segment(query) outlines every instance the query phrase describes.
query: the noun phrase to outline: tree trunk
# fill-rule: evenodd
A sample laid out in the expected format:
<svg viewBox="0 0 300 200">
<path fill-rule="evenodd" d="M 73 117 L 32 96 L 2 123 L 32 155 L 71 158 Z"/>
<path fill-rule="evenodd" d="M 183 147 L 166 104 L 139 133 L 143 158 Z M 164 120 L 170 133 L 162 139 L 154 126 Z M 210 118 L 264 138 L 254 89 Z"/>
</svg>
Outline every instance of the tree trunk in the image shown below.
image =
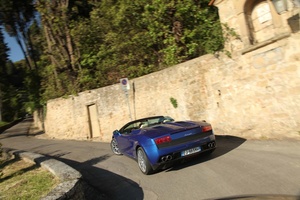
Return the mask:
<svg viewBox="0 0 300 200">
<path fill-rule="evenodd" d="M 2 96 L 1 87 L 0 90 L 0 123 L 2 120 Z"/>
<path fill-rule="evenodd" d="M 52 48 L 50 39 L 48 30 L 47 26 L 44 26 L 44 32 L 47 42 L 48 52 L 50 53 L 52 52 Z M 61 86 L 62 87 L 58 78 L 57 71 L 56 72 L 56 67 L 54 67 L 55 69 L 53 70 L 56 86 L 59 90 L 61 90 Z M 49 55 L 50 57 L 51 62 L 53 66 L 57 66 L 57 63 L 53 55 Z"/>
</svg>

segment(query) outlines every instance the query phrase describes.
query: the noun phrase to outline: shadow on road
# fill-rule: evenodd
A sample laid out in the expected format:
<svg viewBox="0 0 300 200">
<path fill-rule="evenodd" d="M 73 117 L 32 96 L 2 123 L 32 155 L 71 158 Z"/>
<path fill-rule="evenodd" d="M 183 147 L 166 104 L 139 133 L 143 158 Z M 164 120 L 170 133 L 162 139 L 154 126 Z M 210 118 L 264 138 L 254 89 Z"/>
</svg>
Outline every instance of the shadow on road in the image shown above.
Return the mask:
<svg viewBox="0 0 300 200">
<path fill-rule="evenodd" d="M 111 172 L 104 169 L 99 168 L 92 166 L 107 159 L 111 156 L 109 155 L 104 155 L 100 157 L 93 158 L 82 163 L 71 160 L 66 159 L 55 156 L 52 157 L 58 160 L 67 164 L 81 173 L 84 181 L 100 193 L 107 197 L 104 199 L 111 199 L 109 200 L 118 199 L 144 199 L 144 194 L 142 188 L 135 182 L 131 180 Z"/>
<path fill-rule="evenodd" d="M 102 156 L 92 158 L 84 162 L 80 162 L 68 159 L 62 157 L 71 152 L 62 152 L 58 149 L 54 149 L 51 153 L 48 152 L 46 156 L 54 158 L 67 164 L 80 172 L 84 181 L 93 188 L 99 192 L 99 194 L 103 194 L 108 199 L 144 199 L 144 194 L 143 190 L 139 185 L 139 184 L 131 180 L 107 170 L 95 167 L 95 165 L 108 159 L 111 155 L 105 154 Z M 246 139 L 232 136 L 224 136 L 216 135 L 217 149 L 209 156 L 200 157 L 196 159 L 192 158 L 182 163 L 173 165 L 172 167 L 166 169 L 165 171 L 170 171 L 179 170 L 186 167 L 199 164 L 224 155 L 237 148 L 246 141 Z M 21 124 L 13 130 L 7 130 L 4 134 L 0 134 L 2 138 L 21 136 L 27 136 L 28 124 L 26 128 L 26 123 L 23 124 Z M 54 144 L 39 144 L 44 148 L 48 146 Z M 32 147 L 33 149 L 38 150 L 39 146 L 37 147 Z"/>
<path fill-rule="evenodd" d="M 45 155 L 45 159 L 53 158 L 62 162 L 70 166 L 78 171 L 82 174 L 82 182 L 84 193 L 83 195 L 87 197 L 86 199 L 107 199 L 111 200 L 118 199 L 136 199 L 140 200 L 144 199 L 144 193 L 142 189 L 139 184 L 133 181 L 104 169 L 95 167 L 93 166 L 101 162 L 102 162 L 110 157 L 107 153 L 102 156 L 92 158 L 84 162 L 80 162 L 63 158 L 62 157 L 71 153 L 67 151 L 63 153 L 61 149 L 57 149 L 49 148 L 53 150 Z M 28 135 L 29 126 L 31 122 L 30 118 L 26 120 L 11 128 L 5 130 L 1 135 L 0 140 L 5 139 L 12 139 L 22 141 L 24 136 L 35 136 L 44 133 L 40 132 L 34 135 L 32 134 Z M 51 144 L 43 143 L 41 139 L 42 144 L 31 148 L 31 152 L 39 153 L 39 149 L 46 149 L 51 146 L 57 142 L 52 142 Z M 92 195 L 102 198 L 91 198 Z M 85 187 L 86 184 L 89 187 Z M 95 194 L 90 194 L 92 192 Z M 8 150 L 11 148 L 7 148 Z"/>
<path fill-rule="evenodd" d="M 4 131 L 1 135 L 1 139 L 10 138 L 18 137 L 23 136 L 25 137 L 30 136 L 32 137 L 44 134 L 45 133 L 41 131 L 36 133 L 32 134 L 29 135 L 27 129 L 25 132 L 23 128 L 18 128 L 20 129 L 15 129 L 9 130 L 11 129 Z"/>
<path fill-rule="evenodd" d="M 6 126 L 0 127 L 0 132 L 1 138 L 9 138 L 23 136 L 28 136 L 28 132 L 29 126 L 28 128 L 28 123 L 32 123 L 33 121 L 31 118 L 29 119 L 23 119 L 17 120 Z"/>
<path fill-rule="evenodd" d="M 235 149 L 241 145 L 246 141 L 246 139 L 239 137 L 227 135 L 216 135 L 217 147 L 217 148 L 210 157 L 215 158 L 223 155 Z"/>
<path fill-rule="evenodd" d="M 0 127 L 0 134 L 7 130 L 8 129 L 12 127 L 22 121 L 23 121 L 23 119 L 19 119 L 17 120 L 16 120 L 10 123 Z"/>
<path fill-rule="evenodd" d="M 199 156 L 196 160 L 195 157 L 187 158 L 187 159 L 173 165 L 168 168 L 164 169 L 166 172 L 170 171 L 179 170 L 185 168 L 189 166 L 195 165 L 211 160 L 224 155 L 240 146 L 242 144 L 246 141 L 246 139 L 234 136 L 224 135 L 216 135 L 217 148 L 216 149 L 212 154 L 208 155 L 205 155 Z"/>
</svg>

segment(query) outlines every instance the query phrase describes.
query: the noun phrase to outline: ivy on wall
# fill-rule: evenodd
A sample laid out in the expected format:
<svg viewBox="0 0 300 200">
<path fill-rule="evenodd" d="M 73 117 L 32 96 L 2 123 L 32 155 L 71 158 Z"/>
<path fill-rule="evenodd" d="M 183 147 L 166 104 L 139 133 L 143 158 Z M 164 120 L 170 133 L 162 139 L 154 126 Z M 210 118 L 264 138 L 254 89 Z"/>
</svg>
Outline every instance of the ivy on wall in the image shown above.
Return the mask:
<svg viewBox="0 0 300 200">
<path fill-rule="evenodd" d="M 174 108 L 177 108 L 178 106 L 177 100 L 174 98 L 172 97 L 171 96 L 170 101 Z"/>
</svg>

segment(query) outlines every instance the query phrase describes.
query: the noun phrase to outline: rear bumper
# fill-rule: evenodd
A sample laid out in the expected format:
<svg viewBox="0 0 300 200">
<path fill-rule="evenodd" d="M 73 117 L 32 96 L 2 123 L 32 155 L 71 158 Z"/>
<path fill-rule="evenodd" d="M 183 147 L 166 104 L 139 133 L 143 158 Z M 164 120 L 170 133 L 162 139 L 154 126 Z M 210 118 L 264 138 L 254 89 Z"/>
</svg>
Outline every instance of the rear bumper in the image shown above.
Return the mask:
<svg viewBox="0 0 300 200">
<path fill-rule="evenodd" d="M 170 165 L 177 161 L 190 157 L 206 153 L 207 152 L 211 151 L 211 152 L 215 150 L 217 146 L 215 138 L 211 140 L 203 142 L 205 143 L 201 142 L 196 144 L 193 144 L 193 146 L 189 146 L 184 149 L 183 149 L 166 154 L 160 156 L 158 160 L 159 160 L 156 164 L 152 165 L 152 168 L 155 170 L 167 165 Z M 196 153 L 191 154 L 186 156 L 182 156 L 181 153 L 182 151 L 194 148 L 196 147 L 201 147 L 201 151 Z"/>
</svg>

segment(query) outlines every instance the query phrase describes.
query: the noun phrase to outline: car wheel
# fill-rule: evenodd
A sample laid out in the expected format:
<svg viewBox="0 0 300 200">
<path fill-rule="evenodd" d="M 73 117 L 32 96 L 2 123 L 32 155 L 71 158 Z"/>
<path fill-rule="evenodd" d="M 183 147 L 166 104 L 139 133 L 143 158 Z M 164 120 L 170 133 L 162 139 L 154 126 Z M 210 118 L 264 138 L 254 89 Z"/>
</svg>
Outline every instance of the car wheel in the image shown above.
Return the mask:
<svg viewBox="0 0 300 200">
<path fill-rule="evenodd" d="M 111 141 L 110 145 L 111 147 L 112 152 L 117 155 L 122 155 L 118 147 L 117 142 L 115 138 L 114 137 Z"/>
<path fill-rule="evenodd" d="M 140 147 L 139 149 L 138 147 L 137 153 L 137 157 L 138 165 L 140 169 L 142 172 L 143 173 L 147 175 L 152 173 L 153 170 L 145 153 L 143 149 Z"/>
</svg>

